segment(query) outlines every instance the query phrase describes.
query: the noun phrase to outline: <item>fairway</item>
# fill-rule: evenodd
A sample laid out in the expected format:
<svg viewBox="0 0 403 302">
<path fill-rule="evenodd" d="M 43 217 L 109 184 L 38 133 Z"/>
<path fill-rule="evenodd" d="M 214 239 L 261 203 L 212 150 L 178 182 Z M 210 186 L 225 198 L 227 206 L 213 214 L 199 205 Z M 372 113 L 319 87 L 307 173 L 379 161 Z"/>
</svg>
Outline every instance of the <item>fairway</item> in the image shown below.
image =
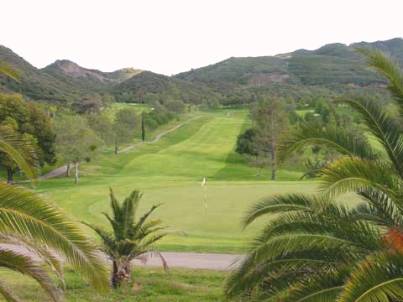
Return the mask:
<svg viewBox="0 0 403 302">
<path fill-rule="evenodd" d="M 243 158 L 234 153 L 235 139 L 248 122 L 247 110 L 222 110 L 214 112 L 196 112 L 184 117 L 180 128 L 168 134 L 156 143 L 139 145 L 125 153 L 117 155 L 108 152 L 83 167 L 84 174 L 79 185 L 74 185 L 71 179 L 62 178 L 44 181 L 39 184 L 38 191 L 57 204 L 79 220 L 100 224 L 105 222 L 102 212 L 108 211 L 109 205 L 108 195 L 109 187 L 113 188 L 119 198 L 124 198 L 131 190 L 138 189 L 144 193 L 141 211 L 155 204 L 162 204 L 154 216 L 161 219 L 172 233 L 159 244 L 163 250 L 181 251 L 240 252 L 246 243 L 263 223 L 257 223 L 243 232 L 240 224 L 240 220 L 248 207 L 259 199 L 270 195 L 291 192 L 315 192 L 316 186 L 315 182 L 297 181 L 300 173 L 292 171 L 280 171 L 279 176 L 280 180 L 275 182 L 267 181 L 269 172 L 257 176 L 257 169 L 247 166 Z M 208 180 L 205 186 L 200 185 L 204 177 Z"/>
</svg>

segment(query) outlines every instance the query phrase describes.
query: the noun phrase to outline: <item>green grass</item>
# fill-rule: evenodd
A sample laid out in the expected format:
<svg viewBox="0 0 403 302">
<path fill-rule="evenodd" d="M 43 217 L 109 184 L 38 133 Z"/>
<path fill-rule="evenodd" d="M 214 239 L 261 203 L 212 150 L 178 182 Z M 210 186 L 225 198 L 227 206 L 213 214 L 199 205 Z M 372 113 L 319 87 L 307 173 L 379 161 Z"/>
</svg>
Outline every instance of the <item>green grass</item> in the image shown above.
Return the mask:
<svg viewBox="0 0 403 302">
<path fill-rule="evenodd" d="M 105 220 L 101 213 L 109 210 L 108 191 L 111 186 L 120 198 L 124 198 L 131 190 L 138 189 L 145 193 L 139 210 L 144 210 L 157 203 L 164 203 L 155 215 L 170 227 L 171 234 L 160 243 L 160 248 L 164 250 L 180 251 L 239 252 L 243 251 L 246 245 L 263 223 L 259 222 L 242 232 L 240 221 L 248 207 L 265 196 L 294 192 L 312 193 L 316 191 L 317 185 L 311 181 L 297 181 L 301 174 L 295 171 L 279 170 L 279 181 L 272 182 L 268 181 L 268 171 L 258 176 L 257 169 L 247 165 L 242 157 L 234 153 L 235 139 L 247 121 L 247 110 L 222 110 L 217 112 L 203 113 L 194 113 L 198 117 L 165 137 L 157 143 L 139 146 L 127 153 L 116 156 L 109 152 L 91 163 L 84 166 L 84 174 L 79 185 L 73 185 L 72 179 L 57 179 L 39 183 L 38 190 L 56 203 L 77 219 L 97 224 L 104 224 Z M 202 188 L 201 183 L 203 177 L 207 177 L 207 185 Z"/>
<path fill-rule="evenodd" d="M 314 113 L 314 110 L 312 109 L 302 109 L 300 110 L 296 110 L 296 112 L 299 116 L 303 118 L 307 113 Z"/>
<path fill-rule="evenodd" d="M 131 103 L 113 103 L 104 111 L 104 115 L 105 114 L 112 119 L 115 116 L 116 112 L 122 109 L 129 108 L 131 108 L 137 111 L 138 113 L 147 112 L 151 110 L 151 107 L 147 105 L 143 104 Z"/>
<path fill-rule="evenodd" d="M 170 269 L 168 273 L 159 268 L 136 268 L 133 274 L 133 285 L 114 291 L 103 294 L 98 293 L 84 281 L 80 277 L 77 273 L 69 269 L 66 270 L 65 279 L 67 287 L 64 301 L 69 302 L 131 302 L 135 301 L 148 302 L 152 302 L 156 301 L 161 302 L 194 302 L 213 302 L 224 301 L 223 294 L 223 285 L 226 274 L 222 272 L 218 272 L 203 270 L 198 270 Z M 7 285 L 24 301 L 37 302 L 49 301 L 45 294 L 33 280 L 19 274 L 8 271 L 0 271 L 0 279 L 7 281 Z"/>
</svg>

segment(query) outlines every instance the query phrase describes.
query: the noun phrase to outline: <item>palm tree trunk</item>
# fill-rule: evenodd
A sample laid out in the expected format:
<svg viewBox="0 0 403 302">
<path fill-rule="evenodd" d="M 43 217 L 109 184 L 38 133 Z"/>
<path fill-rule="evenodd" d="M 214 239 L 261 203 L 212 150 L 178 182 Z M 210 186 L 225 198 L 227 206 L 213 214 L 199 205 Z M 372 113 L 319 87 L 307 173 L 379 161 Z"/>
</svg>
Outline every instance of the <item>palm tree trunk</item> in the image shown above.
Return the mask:
<svg viewBox="0 0 403 302">
<path fill-rule="evenodd" d="M 115 288 L 119 288 L 122 284 L 126 284 L 129 283 L 131 275 L 131 268 L 130 261 L 126 260 L 123 261 L 113 260 L 112 274 L 111 279 L 112 287 Z"/>
<path fill-rule="evenodd" d="M 7 172 L 7 182 L 8 184 L 12 184 L 14 180 L 14 176 L 13 178 L 14 174 L 13 169 L 9 167 L 6 168 Z"/>
</svg>

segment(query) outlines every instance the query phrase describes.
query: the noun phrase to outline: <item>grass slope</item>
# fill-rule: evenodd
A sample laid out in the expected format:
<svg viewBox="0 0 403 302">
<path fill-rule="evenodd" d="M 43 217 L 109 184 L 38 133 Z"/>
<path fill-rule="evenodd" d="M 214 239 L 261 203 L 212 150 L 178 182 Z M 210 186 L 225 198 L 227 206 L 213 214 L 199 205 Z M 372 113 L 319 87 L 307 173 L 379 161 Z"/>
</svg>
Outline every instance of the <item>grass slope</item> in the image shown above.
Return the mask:
<svg viewBox="0 0 403 302">
<path fill-rule="evenodd" d="M 85 175 L 79 185 L 73 185 L 71 179 L 62 179 L 50 180 L 39 184 L 38 190 L 45 194 L 78 219 L 100 224 L 106 223 L 101 213 L 109 210 L 108 191 L 111 186 L 121 199 L 134 189 L 138 189 L 144 192 L 141 210 L 145 210 L 155 203 L 164 203 L 155 216 L 162 219 L 170 228 L 173 233 L 160 243 L 160 247 L 165 250 L 183 251 L 240 252 L 245 245 L 245 241 L 251 237 L 262 224 L 257 224 L 245 231 L 241 231 L 240 220 L 246 209 L 257 200 L 269 195 L 291 192 L 313 192 L 316 188 L 315 183 L 303 181 L 287 181 L 299 177 L 300 173 L 289 171 L 280 171 L 280 177 L 283 181 L 267 182 L 267 173 L 257 177 L 257 170 L 246 165 L 243 158 L 233 152 L 236 138 L 246 122 L 247 112 L 243 110 L 223 110 L 209 113 L 193 113 L 199 116 L 154 144 L 144 144 L 127 153 L 116 156 L 110 153 L 106 154 L 84 167 Z M 202 188 L 201 183 L 203 177 L 207 177 L 207 185 Z"/>
</svg>

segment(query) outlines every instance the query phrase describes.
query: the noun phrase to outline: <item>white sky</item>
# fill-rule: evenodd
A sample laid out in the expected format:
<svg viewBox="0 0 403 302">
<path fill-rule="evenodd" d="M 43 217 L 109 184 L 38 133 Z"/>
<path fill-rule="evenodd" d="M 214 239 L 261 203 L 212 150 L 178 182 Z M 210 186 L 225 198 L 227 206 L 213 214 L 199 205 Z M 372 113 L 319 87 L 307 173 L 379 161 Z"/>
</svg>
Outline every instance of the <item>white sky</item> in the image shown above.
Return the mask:
<svg viewBox="0 0 403 302">
<path fill-rule="evenodd" d="M 8 47 L 37 67 L 43 67 L 58 59 L 69 59 L 84 67 L 110 71 L 125 67 L 134 67 L 170 75 L 176 73 L 214 63 L 232 56 L 252 56 L 271 55 L 292 51 L 300 48 L 315 49 L 327 43 L 340 42 L 345 43 L 381 40 L 397 37 L 403 37 L 403 0 L 244 0 L 107 0 L 0 0 L 0 44 Z"/>
</svg>

